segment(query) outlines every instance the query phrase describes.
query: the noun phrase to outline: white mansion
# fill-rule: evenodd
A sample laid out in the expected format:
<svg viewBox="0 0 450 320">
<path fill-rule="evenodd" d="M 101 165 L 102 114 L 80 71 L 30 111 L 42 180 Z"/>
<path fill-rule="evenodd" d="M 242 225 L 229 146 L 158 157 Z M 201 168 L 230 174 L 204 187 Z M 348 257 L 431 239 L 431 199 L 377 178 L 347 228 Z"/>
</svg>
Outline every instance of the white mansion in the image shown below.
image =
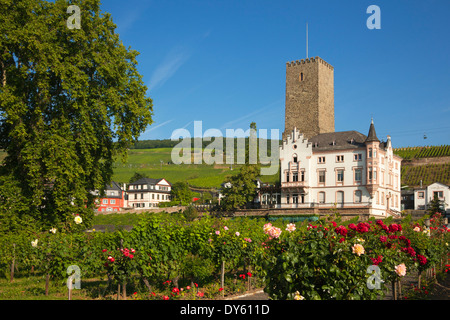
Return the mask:
<svg viewBox="0 0 450 320">
<path fill-rule="evenodd" d="M 153 208 L 158 207 L 159 202 L 169 202 L 170 200 L 171 185 L 166 179 L 160 179 L 142 178 L 130 184 L 129 183 L 127 192 L 128 196 L 128 207 L 139 209 Z"/>
<path fill-rule="evenodd" d="M 324 208 L 360 208 L 372 215 L 383 216 L 394 215 L 400 212 L 401 203 L 400 180 L 401 158 L 393 153 L 390 135 L 386 142 L 382 142 L 377 138 L 374 125 L 372 120 L 369 131 L 368 136 L 355 131 L 322 133 L 307 139 L 295 128 L 283 141 L 280 150 L 280 161 L 281 187 L 278 194 L 271 193 L 261 194 L 261 204 L 265 205 L 270 203 L 277 208 L 310 208 L 315 207 Z"/>
</svg>

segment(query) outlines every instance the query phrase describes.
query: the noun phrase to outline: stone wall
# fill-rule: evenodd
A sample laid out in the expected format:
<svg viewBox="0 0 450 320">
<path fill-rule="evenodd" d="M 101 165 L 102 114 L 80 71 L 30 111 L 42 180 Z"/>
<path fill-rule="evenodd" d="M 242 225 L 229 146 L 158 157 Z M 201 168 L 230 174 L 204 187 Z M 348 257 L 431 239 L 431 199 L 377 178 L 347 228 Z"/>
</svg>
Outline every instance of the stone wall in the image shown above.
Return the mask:
<svg viewBox="0 0 450 320">
<path fill-rule="evenodd" d="M 296 127 L 306 138 L 310 138 L 320 133 L 334 132 L 334 71 L 333 67 L 317 56 L 316 58 L 290 62 L 286 64 L 286 91 L 285 114 L 285 130 L 283 134 L 283 140 Z"/>
<path fill-rule="evenodd" d="M 238 217 L 246 216 L 257 217 L 269 217 L 284 216 L 307 215 L 315 215 L 320 217 L 324 217 L 334 213 L 328 209 L 310 208 L 274 208 L 272 209 L 253 209 L 239 210 L 235 212 L 233 216 Z M 339 208 L 338 211 L 342 221 L 346 221 L 358 217 L 358 221 L 367 221 L 371 216 L 368 208 Z"/>
</svg>

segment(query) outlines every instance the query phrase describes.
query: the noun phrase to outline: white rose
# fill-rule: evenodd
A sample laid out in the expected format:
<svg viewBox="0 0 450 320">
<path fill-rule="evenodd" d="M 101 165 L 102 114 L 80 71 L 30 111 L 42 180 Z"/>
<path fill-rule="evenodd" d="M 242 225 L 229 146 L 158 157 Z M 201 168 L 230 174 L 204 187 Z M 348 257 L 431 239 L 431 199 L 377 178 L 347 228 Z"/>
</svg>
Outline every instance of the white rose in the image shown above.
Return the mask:
<svg viewBox="0 0 450 320">
<path fill-rule="evenodd" d="M 78 224 L 82 223 L 82 218 L 80 216 L 76 216 L 74 220 L 76 224 Z"/>
<path fill-rule="evenodd" d="M 32 248 L 33 247 L 37 247 L 38 241 L 38 239 L 33 240 L 35 241 L 31 241 Z"/>
</svg>

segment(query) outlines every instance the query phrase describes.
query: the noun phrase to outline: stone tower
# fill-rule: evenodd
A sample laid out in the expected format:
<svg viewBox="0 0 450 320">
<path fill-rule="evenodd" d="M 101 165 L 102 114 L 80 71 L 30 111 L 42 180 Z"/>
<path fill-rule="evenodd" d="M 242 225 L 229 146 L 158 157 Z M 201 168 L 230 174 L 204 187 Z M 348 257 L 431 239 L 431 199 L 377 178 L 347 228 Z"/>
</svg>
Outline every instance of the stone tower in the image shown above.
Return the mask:
<svg viewBox="0 0 450 320">
<path fill-rule="evenodd" d="M 286 63 L 286 90 L 285 113 L 285 130 L 283 134 L 283 141 L 290 134 L 295 127 L 299 132 L 303 133 L 305 138 L 310 138 L 321 133 L 325 133 L 334 132 L 335 128 L 334 117 L 334 68 L 329 64 L 319 57 L 304 59 Z"/>
</svg>

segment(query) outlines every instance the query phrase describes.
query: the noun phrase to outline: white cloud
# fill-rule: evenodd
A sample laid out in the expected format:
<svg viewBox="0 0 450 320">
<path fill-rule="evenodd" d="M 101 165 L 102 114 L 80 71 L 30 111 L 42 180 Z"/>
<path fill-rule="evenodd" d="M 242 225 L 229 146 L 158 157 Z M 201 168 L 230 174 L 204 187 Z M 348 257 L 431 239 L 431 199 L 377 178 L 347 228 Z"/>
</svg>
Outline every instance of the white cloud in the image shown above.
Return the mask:
<svg viewBox="0 0 450 320">
<path fill-rule="evenodd" d="M 168 120 L 162 123 L 150 128 L 150 129 L 147 130 L 147 132 L 150 132 L 169 123 L 173 121 L 175 119 L 170 119 L 172 120 Z"/>
<path fill-rule="evenodd" d="M 150 79 L 149 87 L 150 91 L 160 87 L 175 74 L 178 69 L 189 59 L 191 55 L 187 49 L 183 48 L 174 48 L 167 54 L 163 61 L 156 69 L 153 73 Z"/>
</svg>

